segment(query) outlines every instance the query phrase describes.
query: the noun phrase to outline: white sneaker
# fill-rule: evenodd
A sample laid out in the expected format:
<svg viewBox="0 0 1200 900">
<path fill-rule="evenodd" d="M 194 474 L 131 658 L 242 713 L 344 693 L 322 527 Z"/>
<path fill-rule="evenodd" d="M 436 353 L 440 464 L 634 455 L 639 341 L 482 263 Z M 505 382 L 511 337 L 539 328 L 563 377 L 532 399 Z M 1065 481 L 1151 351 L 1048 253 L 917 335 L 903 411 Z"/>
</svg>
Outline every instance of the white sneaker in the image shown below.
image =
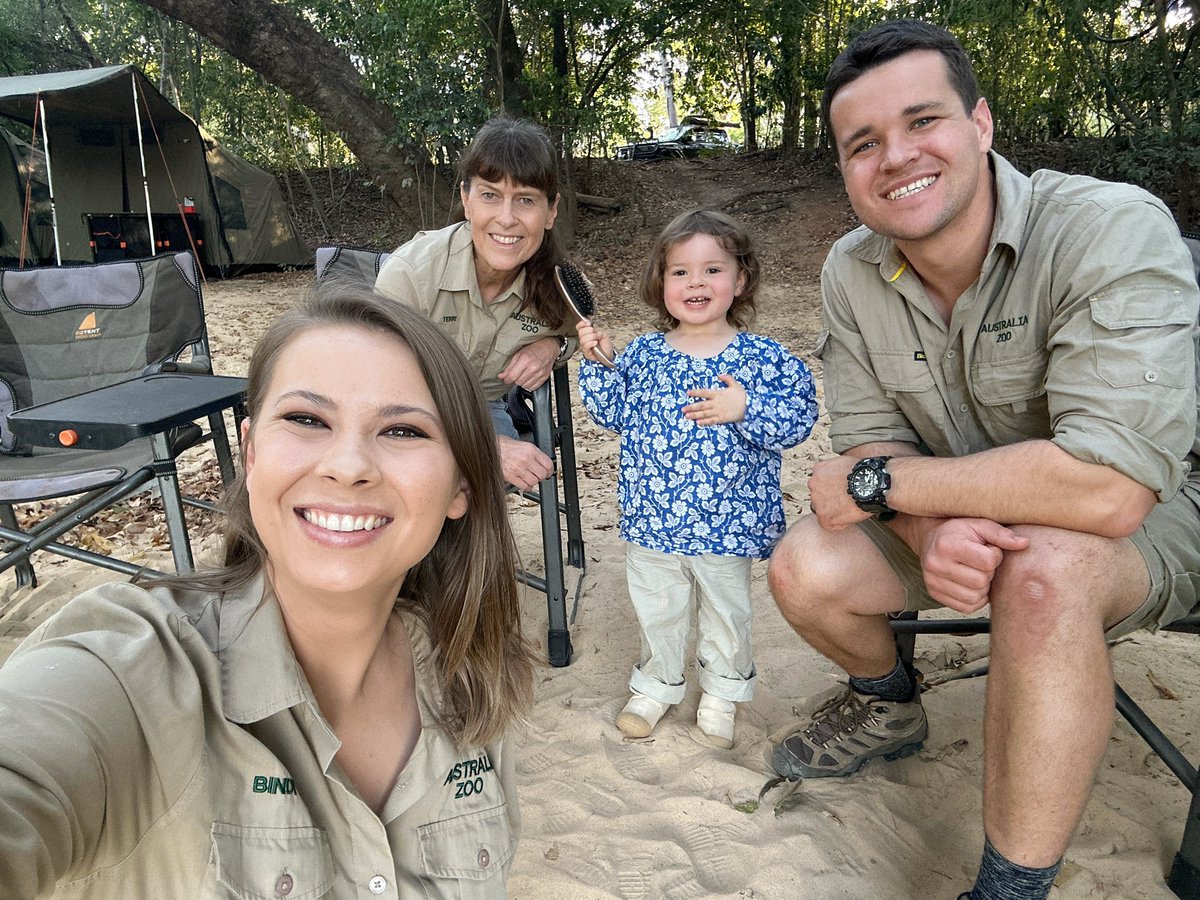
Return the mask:
<svg viewBox="0 0 1200 900">
<path fill-rule="evenodd" d="M 670 704 L 663 704 L 647 696 L 634 692 L 617 718 L 616 723 L 621 732 L 630 737 L 641 738 L 649 736 L 658 722 L 670 707 Z"/>
<path fill-rule="evenodd" d="M 699 703 L 696 720 L 699 728 L 711 744 L 724 749 L 730 749 L 734 743 L 736 703 L 705 693 L 703 693 Z"/>
</svg>

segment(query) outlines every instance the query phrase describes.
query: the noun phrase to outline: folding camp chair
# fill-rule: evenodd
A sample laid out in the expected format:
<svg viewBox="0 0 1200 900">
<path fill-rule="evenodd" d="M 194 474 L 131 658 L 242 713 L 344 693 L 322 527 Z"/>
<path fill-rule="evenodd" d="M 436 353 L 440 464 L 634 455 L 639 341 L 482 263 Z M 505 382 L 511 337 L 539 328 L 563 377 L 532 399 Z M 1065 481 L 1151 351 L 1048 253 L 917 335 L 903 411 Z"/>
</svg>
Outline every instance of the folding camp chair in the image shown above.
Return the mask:
<svg viewBox="0 0 1200 900">
<path fill-rule="evenodd" d="M 147 570 L 130 562 L 57 541 L 62 535 L 155 482 L 162 498 L 176 571 L 190 571 L 192 560 L 174 461 L 177 454 L 207 438 L 213 439 L 223 480 L 232 480 L 233 464 L 222 409 L 240 404 L 241 379 L 212 379 L 198 269 L 191 254 L 184 252 L 143 260 L 74 267 L 0 271 L 0 551 L 0 571 L 15 568 L 19 586 L 37 584 L 29 557 L 40 549 L 130 575 Z M 131 440 L 91 425 L 77 432 L 64 423 L 60 446 L 36 446 L 57 441 L 29 441 L 27 421 L 21 438 L 16 432 L 17 420 L 37 410 L 66 407 L 86 413 L 104 410 L 103 393 L 121 387 L 129 398 L 131 379 L 164 372 L 137 388 L 156 401 L 154 419 L 145 419 L 140 408 L 122 409 L 118 418 L 142 438 Z M 219 398 L 204 408 L 211 428 L 209 433 L 174 414 L 187 408 L 178 383 L 190 378 L 212 392 L 213 382 L 222 382 Z M 27 530 L 20 529 L 13 504 L 68 497 L 78 498 Z M 188 500 L 192 504 L 212 509 L 211 504 Z"/>
<path fill-rule="evenodd" d="M 1191 803 L 1180 848 L 1176 854 L 1167 881 L 1168 887 L 1182 900 L 1200 900 L 1200 794 L 1197 790 L 1198 770 L 1156 725 L 1120 685 L 1115 684 L 1115 707 L 1133 729 L 1191 793 Z M 917 634 L 970 635 L 990 633 L 990 620 L 986 618 L 918 620 L 916 612 L 900 614 L 890 622 L 901 657 L 911 665 L 915 650 L 915 638 Z M 1166 626 L 1161 630 L 1195 634 L 1200 634 L 1200 615 L 1193 614 Z M 1200 280 L 1200 235 L 1183 232 L 1184 240 L 1191 252 L 1199 284 Z M 986 674 L 986 668 L 975 674 Z"/>
<path fill-rule="evenodd" d="M 521 495 L 539 504 L 545 569 L 543 576 L 521 568 L 516 575 L 521 582 L 546 594 L 548 613 L 547 655 L 552 666 L 563 667 L 571 662 L 572 652 L 567 611 L 562 526 L 565 518 L 567 534 L 566 564 L 583 571 L 586 566 L 582 537 L 568 370 L 564 364 L 557 367 L 548 381 L 526 398 L 531 410 L 535 444 L 555 462 L 555 473 L 538 484 L 536 491 L 518 491 Z M 318 283 L 330 277 L 373 283 L 389 253 L 362 248 L 324 247 L 316 251 L 315 272 Z M 561 476 L 564 497 L 560 502 L 557 476 Z M 575 589 L 576 603 L 582 579 L 582 571 Z"/>
</svg>

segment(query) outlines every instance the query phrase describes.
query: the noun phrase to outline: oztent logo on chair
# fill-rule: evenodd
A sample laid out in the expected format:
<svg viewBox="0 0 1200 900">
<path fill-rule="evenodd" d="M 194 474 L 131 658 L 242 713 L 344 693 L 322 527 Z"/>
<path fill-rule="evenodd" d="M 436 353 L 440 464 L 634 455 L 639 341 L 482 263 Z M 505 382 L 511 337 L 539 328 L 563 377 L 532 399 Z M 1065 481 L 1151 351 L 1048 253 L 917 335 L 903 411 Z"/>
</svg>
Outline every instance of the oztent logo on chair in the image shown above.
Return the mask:
<svg viewBox="0 0 1200 900">
<path fill-rule="evenodd" d="M 102 332 L 98 325 L 95 312 L 91 312 L 83 319 L 74 334 L 75 340 L 85 340 L 100 337 Z"/>
</svg>

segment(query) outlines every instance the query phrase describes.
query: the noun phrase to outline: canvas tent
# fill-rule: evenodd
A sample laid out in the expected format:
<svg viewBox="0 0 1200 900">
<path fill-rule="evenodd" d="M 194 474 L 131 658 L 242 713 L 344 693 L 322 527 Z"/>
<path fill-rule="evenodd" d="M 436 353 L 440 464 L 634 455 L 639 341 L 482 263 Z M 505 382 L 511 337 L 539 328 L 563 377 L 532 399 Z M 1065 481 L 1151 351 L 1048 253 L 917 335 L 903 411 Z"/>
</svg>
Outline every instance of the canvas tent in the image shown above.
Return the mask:
<svg viewBox="0 0 1200 900">
<path fill-rule="evenodd" d="M 206 143 L 197 125 L 162 96 L 135 66 L 113 66 L 93 69 L 0 78 L 0 115 L 27 124 L 46 154 L 55 238 L 52 256 L 64 263 L 90 262 L 99 257 L 97 246 L 115 246 L 118 238 L 149 249 L 151 232 L 160 251 L 190 249 L 180 207 L 195 211 L 186 218 L 202 261 L 222 271 L 254 266 L 306 265 L 312 255 L 303 247 L 276 187 L 273 195 L 265 186 L 266 172 L 250 177 L 254 167 L 240 159 L 226 165 L 227 152 L 216 151 L 221 174 L 211 173 Z"/>
<path fill-rule="evenodd" d="M 0 127 L 0 264 L 7 266 L 15 265 L 22 260 L 37 262 L 52 257 L 53 252 L 48 190 L 44 155 L 12 133 Z M 27 188 L 29 200 L 28 215 L 26 209 Z"/>
</svg>

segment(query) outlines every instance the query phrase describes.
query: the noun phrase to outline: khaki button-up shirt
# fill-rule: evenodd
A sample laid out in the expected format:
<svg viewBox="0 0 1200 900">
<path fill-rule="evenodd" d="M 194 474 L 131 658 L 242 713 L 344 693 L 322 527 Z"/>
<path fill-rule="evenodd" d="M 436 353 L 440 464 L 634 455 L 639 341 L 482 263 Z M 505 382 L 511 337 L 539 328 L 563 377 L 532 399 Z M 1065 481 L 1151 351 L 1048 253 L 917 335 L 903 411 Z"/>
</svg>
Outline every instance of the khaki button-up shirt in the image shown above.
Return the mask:
<svg viewBox="0 0 1200 900">
<path fill-rule="evenodd" d="M 1042 170 L 1027 178 L 993 152 L 997 200 L 995 222 L 981 274 L 956 302 L 947 325 L 892 241 L 861 226 L 834 244 L 822 273 L 824 329 L 816 354 L 824 360 L 824 383 L 835 452 L 873 441 L 912 442 L 939 456 L 960 456 L 1028 439 L 1050 439 L 1080 460 L 1113 467 L 1169 500 L 1189 472 L 1188 456 L 1197 451 L 1197 321 L 1200 299 L 1191 262 L 1171 215 L 1160 201 L 1139 188 Z"/>
<path fill-rule="evenodd" d="M 0 670 L 0 898 L 252 898 L 502 898 L 518 822 L 512 762 L 499 744 L 457 750 L 437 722 L 439 700 L 426 631 L 414 613 L 401 611 L 412 645 L 423 734 L 379 816 L 364 803 L 333 759 L 341 744 L 322 716 L 288 642 L 279 606 L 260 578 L 244 588 L 221 595 L 146 590 L 126 584 L 103 585 L 75 599 L 24 642 Z"/>
<path fill-rule="evenodd" d="M 535 316 L 531 308 L 523 310 L 527 277 L 524 267 L 508 290 L 488 304 L 482 300 L 475 270 L 470 224 L 465 221 L 436 231 L 419 233 L 389 256 L 376 279 L 376 290 L 419 310 L 437 324 L 467 356 L 488 401 L 502 398 L 511 387 L 497 377 L 517 350 L 544 337 L 568 336 L 568 350 L 574 350 L 573 323 L 568 315 L 557 329 Z"/>
</svg>

